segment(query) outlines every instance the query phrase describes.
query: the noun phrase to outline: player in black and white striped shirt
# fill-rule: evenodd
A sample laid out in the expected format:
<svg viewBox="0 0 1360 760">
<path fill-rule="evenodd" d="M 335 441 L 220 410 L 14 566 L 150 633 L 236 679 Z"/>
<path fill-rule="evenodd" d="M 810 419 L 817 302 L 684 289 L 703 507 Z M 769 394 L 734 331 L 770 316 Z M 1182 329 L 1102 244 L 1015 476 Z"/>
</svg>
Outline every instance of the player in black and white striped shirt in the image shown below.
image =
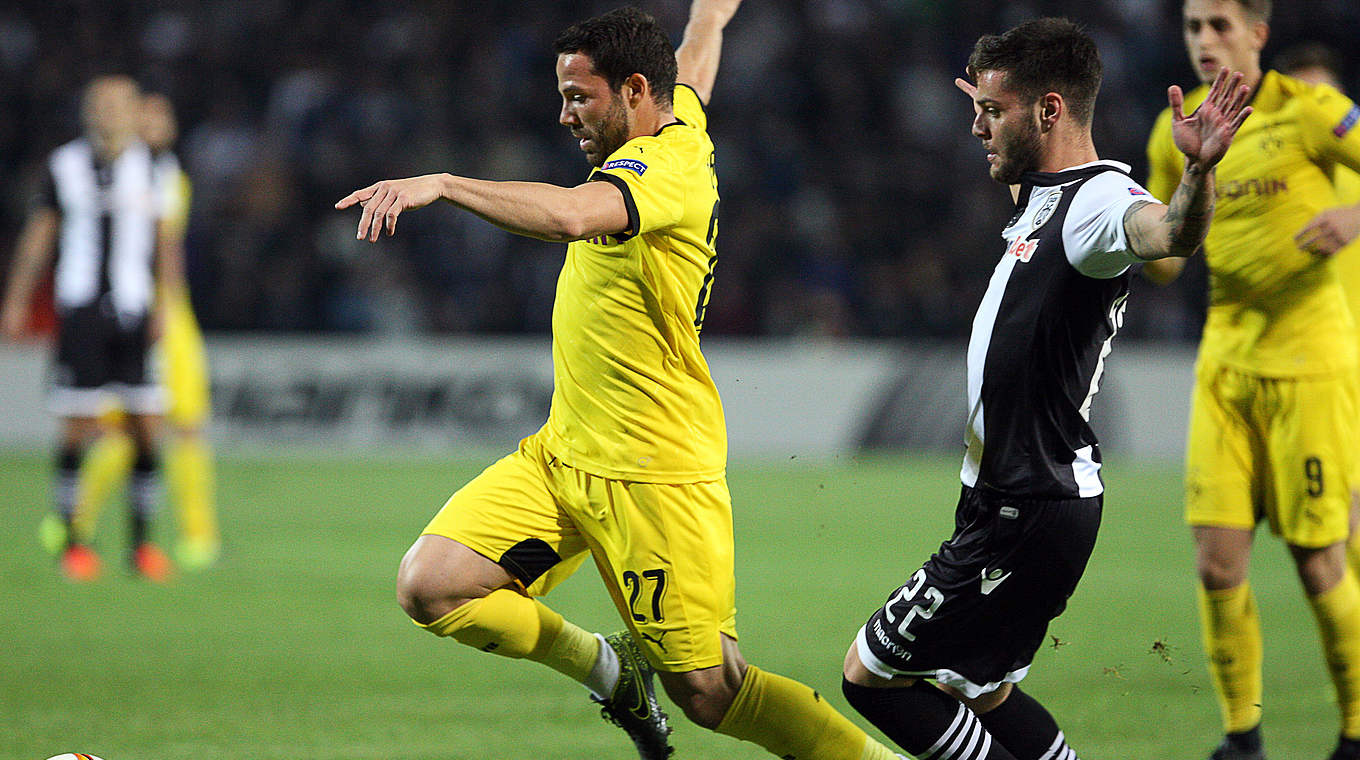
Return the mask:
<svg viewBox="0 0 1360 760">
<path fill-rule="evenodd" d="M 1127 175 L 1128 166 L 1098 159 L 1089 128 L 1101 74 L 1095 43 L 1070 21 L 1044 18 L 977 42 L 967 68 L 975 83 L 956 81 L 975 101 L 974 135 L 983 141 L 993 179 L 1011 185 L 1017 213 L 1002 232 L 1005 247 L 974 320 L 968 355 L 968 420 L 955 534 L 866 622 L 846 656 L 844 690 L 851 704 L 909 753 L 934 760 L 1076 760 L 1056 722 L 1038 702 L 1015 686 L 1026 674 L 1051 620 L 1062 612 L 1093 549 L 1102 503 L 1099 447 L 1087 420 L 1111 341 L 1122 319 L 1129 267 L 1142 260 L 1191 255 L 1201 244 L 1214 208 L 1213 171 L 1248 112 L 1246 87 L 1224 71 L 1205 105 L 1188 117 L 1180 113 L 1181 91 L 1173 87 L 1168 94 L 1176 114 L 1177 145 L 1187 156 L 1185 173 L 1168 206 L 1160 204 Z"/>
<path fill-rule="evenodd" d="M 22 338 L 33 290 L 56 250 L 54 282 L 59 324 L 50 407 L 62 420 L 55 493 L 57 511 L 67 523 L 69 543 L 63 557 L 63 568 L 71 579 L 88 580 L 99 574 L 98 559 L 71 528 L 77 473 L 82 453 L 100 431 L 98 419 L 109 393 L 116 394 L 127 411 L 136 454 L 128 492 L 132 509 L 132 563 L 143 576 L 160 581 L 169 573 L 168 561 L 150 540 L 149 524 L 155 504 L 157 459 L 156 440 L 162 405 L 161 391 L 148 365 L 157 278 L 167 282 L 182 277 L 178 246 L 163 238 L 162 222 L 169 200 L 168 189 L 157 181 L 152 154 L 138 136 L 141 95 L 136 82 L 125 76 L 104 76 L 91 81 L 84 93 L 81 110 L 86 135 L 56 149 L 50 156 L 45 179 L 20 238 L 0 318 L 5 338 Z"/>
</svg>

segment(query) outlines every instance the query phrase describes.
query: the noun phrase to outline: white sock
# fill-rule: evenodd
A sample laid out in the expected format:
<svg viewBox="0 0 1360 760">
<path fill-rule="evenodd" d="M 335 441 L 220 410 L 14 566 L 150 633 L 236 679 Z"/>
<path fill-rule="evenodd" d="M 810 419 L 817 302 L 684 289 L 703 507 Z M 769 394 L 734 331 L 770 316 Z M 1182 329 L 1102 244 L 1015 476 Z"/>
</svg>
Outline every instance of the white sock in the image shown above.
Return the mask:
<svg viewBox="0 0 1360 760">
<path fill-rule="evenodd" d="M 600 633 L 594 634 L 599 643 L 599 654 L 595 663 L 583 683 L 595 696 L 601 699 L 606 699 L 611 696 L 618 683 L 620 676 L 620 664 L 617 653 Z"/>
</svg>

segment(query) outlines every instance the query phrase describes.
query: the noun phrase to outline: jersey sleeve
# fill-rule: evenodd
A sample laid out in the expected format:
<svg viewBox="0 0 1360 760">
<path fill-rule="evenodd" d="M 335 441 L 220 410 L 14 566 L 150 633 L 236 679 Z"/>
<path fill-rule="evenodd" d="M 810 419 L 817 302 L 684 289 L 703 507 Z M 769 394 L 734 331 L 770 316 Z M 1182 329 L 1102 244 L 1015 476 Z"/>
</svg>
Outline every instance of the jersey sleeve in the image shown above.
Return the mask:
<svg viewBox="0 0 1360 760">
<path fill-rule="evenodd" d="M 703 105 L 697 93 L 691 86 L 684 84 L 677 84 L 673 92 L 673 112 L 676 118 L 687 125 L 706 131 L 707 127 L 707 115 Z"/>
<path fill-rule="evenodd" d="M 1360 106 L 1335 89 L 1325 85 L 1318 85 L 1309 93 L 1303 96 L 1305 100 L 1304 117 L 1305 127 L 1303 131 L 1306 149 L 1309 154 L 1329 162 L 1341 164 L 1360 172 Z"/>
<path fill-rule="evenodd" d="M 1167 200 L 1174 194 L 1184 170 L 1184 157 L 1175 146 L 1171 132 L 1171 109 L 1165 109 L 1159 116 L 1149 137 L 1147 148 L 1149 171 L 1146 187 L 1155 198 Z"/>
<path fill-rule="evenodd" d="M 649 138 L 640 138 L 629 142 L 615 152 L 589 179 L 596 181 L 609 181 L 623 194 L 629 222 L 628 229 L 614 237 L 624 241 L 638 235 L 673 226 L 683 217 L 685 180 L 675 168 L 663 145 Z"/>
<path fill-rule="evenodd" d="M 1111 171 L 1090 179 L 1079 188 L 1069 207 L 1063 226 L 1063 242 L 1068 260 L 1079 272 L 1092 278 L 1107 279 L 1120 275 L 1131 265 L 1139 261 L 1129 248 L 1124 226 L 1124 217 L 1129 208 L 1135 204 L 1156 201 L 1149 191 L 1122 173 Z"/>
</svg>

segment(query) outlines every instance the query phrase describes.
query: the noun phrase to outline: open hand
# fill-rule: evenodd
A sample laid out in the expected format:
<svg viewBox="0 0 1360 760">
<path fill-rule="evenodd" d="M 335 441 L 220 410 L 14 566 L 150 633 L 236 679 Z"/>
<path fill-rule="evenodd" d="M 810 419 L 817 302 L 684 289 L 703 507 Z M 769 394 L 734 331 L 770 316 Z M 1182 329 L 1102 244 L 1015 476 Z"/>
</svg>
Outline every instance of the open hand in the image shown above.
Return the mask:
<svg viewBox="0 0 1360 760">
<path fill-rule="evenodd" d="M 1246 104 L 1250 96 L 1250 88 L 1241 84 L 1243 76 L 1240 72 L 1229 72 L 1227 68 L 1221 68 L 1204 102 L 1190 116 L 1183 113 L 1184 96 L 1179 86 L 1172 85 L 1168 90 L 1168 98 L 1172 111 L 1172 134 L 1175 145 L 1188 159 L 1190 167 L 1201 173 L 1212 169 L 1225 155 L 1237 131 L 1253 109 Z"/>
<path fill-rule="evenodd" d="M 384 228 L 389 236 L 394 234 L 398 216 L 405 210 L 423 207 L 442 197 L 442 175 L 424 175 L 417 177 L 394 180 L 384 180 L 352 193 L 335 204 L 336 209 L 345 209 L 357 204 L 362 204 L 363 210 L 357 228 L 356 239 L 376 241 Z"/>
<path fill-rule="evenodd" d="M 1313 218 L 1294 238 L 1299 248 L 1315 255 L 1324 257 L 1334 255 L 1353 240 L 1360 236 L 1360 206 L 1351 206 L 1326 209 Z"/>
</svg>

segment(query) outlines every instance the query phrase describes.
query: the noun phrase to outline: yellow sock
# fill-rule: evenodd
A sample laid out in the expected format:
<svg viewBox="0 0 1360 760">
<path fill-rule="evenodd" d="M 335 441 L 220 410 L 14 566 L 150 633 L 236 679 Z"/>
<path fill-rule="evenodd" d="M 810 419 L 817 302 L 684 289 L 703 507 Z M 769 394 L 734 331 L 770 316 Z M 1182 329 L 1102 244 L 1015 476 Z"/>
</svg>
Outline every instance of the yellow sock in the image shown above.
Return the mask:
<svg viewBox="0 0 1360 760">
<path fill-rule="evenodd" d="M 1309 599 L 1320 630 L 1326 662 L 1335 687 L 1342 716 L 1342 734 L 1349 738 L 1360 738 L 1360 583 L 1353 572 L 1347 570 L 1339 584 L 1330 590 Z"/>
<path fill-rule="evenodd" d="M 593 634 L 571 623 L 539 601 L 508 589 L 499 589 L 484 597 L 466 603 L 430 624 L 420 626 L 437 635 L 449 637 L 469 646 L 506 657 L 527 659 L 544 664 L 579 682 L 584 682 L 598 657 L 600 644 Z"/>
<path fill-rule="evenodd" d="M 214 474 L 211 448 L 201 435 L 195 434 L 175 435 L 168 446 L 165 460 L 166 478 L 170 499 L 175 509 L 181 538 L 187 542 L 208 546 L 215 545 L 219 539 L 214 496 Z"/>
<path fill-rule="evenodd" d="M 126 481 L 131 470 L 135 454 L 134 445 L 130 436 L 120 430 L 103 434 L 90 448 L 82 460 L 77 479 L 74 520 L 74 527 L 81 540 L 90 540 L 103 508 L 113 493 Z"/>
<path fill-rule="evenodd" d="M 865 733 L 838 712 L 819 694 L 807 686 L 787 678 L 748 665 L 742 686 L 723 720 L 717 728 L 717 732 L 757 744 L 784 760 L 894 760 L 897 756 Z"/>
<path fill-rule="evenodd" d="M 1208 590 L 1199 586 L 1199 603 L 1205 651 L 1209 660 L 1209 668 L 1219 699 L 1225 734 L 1246 731 L 1258 725 L 1261 719 L 1262 679 L 1261 671 L 1263 645 L 1257 608 L 1248 582 L 1225 590 Z"/>
</svg>

